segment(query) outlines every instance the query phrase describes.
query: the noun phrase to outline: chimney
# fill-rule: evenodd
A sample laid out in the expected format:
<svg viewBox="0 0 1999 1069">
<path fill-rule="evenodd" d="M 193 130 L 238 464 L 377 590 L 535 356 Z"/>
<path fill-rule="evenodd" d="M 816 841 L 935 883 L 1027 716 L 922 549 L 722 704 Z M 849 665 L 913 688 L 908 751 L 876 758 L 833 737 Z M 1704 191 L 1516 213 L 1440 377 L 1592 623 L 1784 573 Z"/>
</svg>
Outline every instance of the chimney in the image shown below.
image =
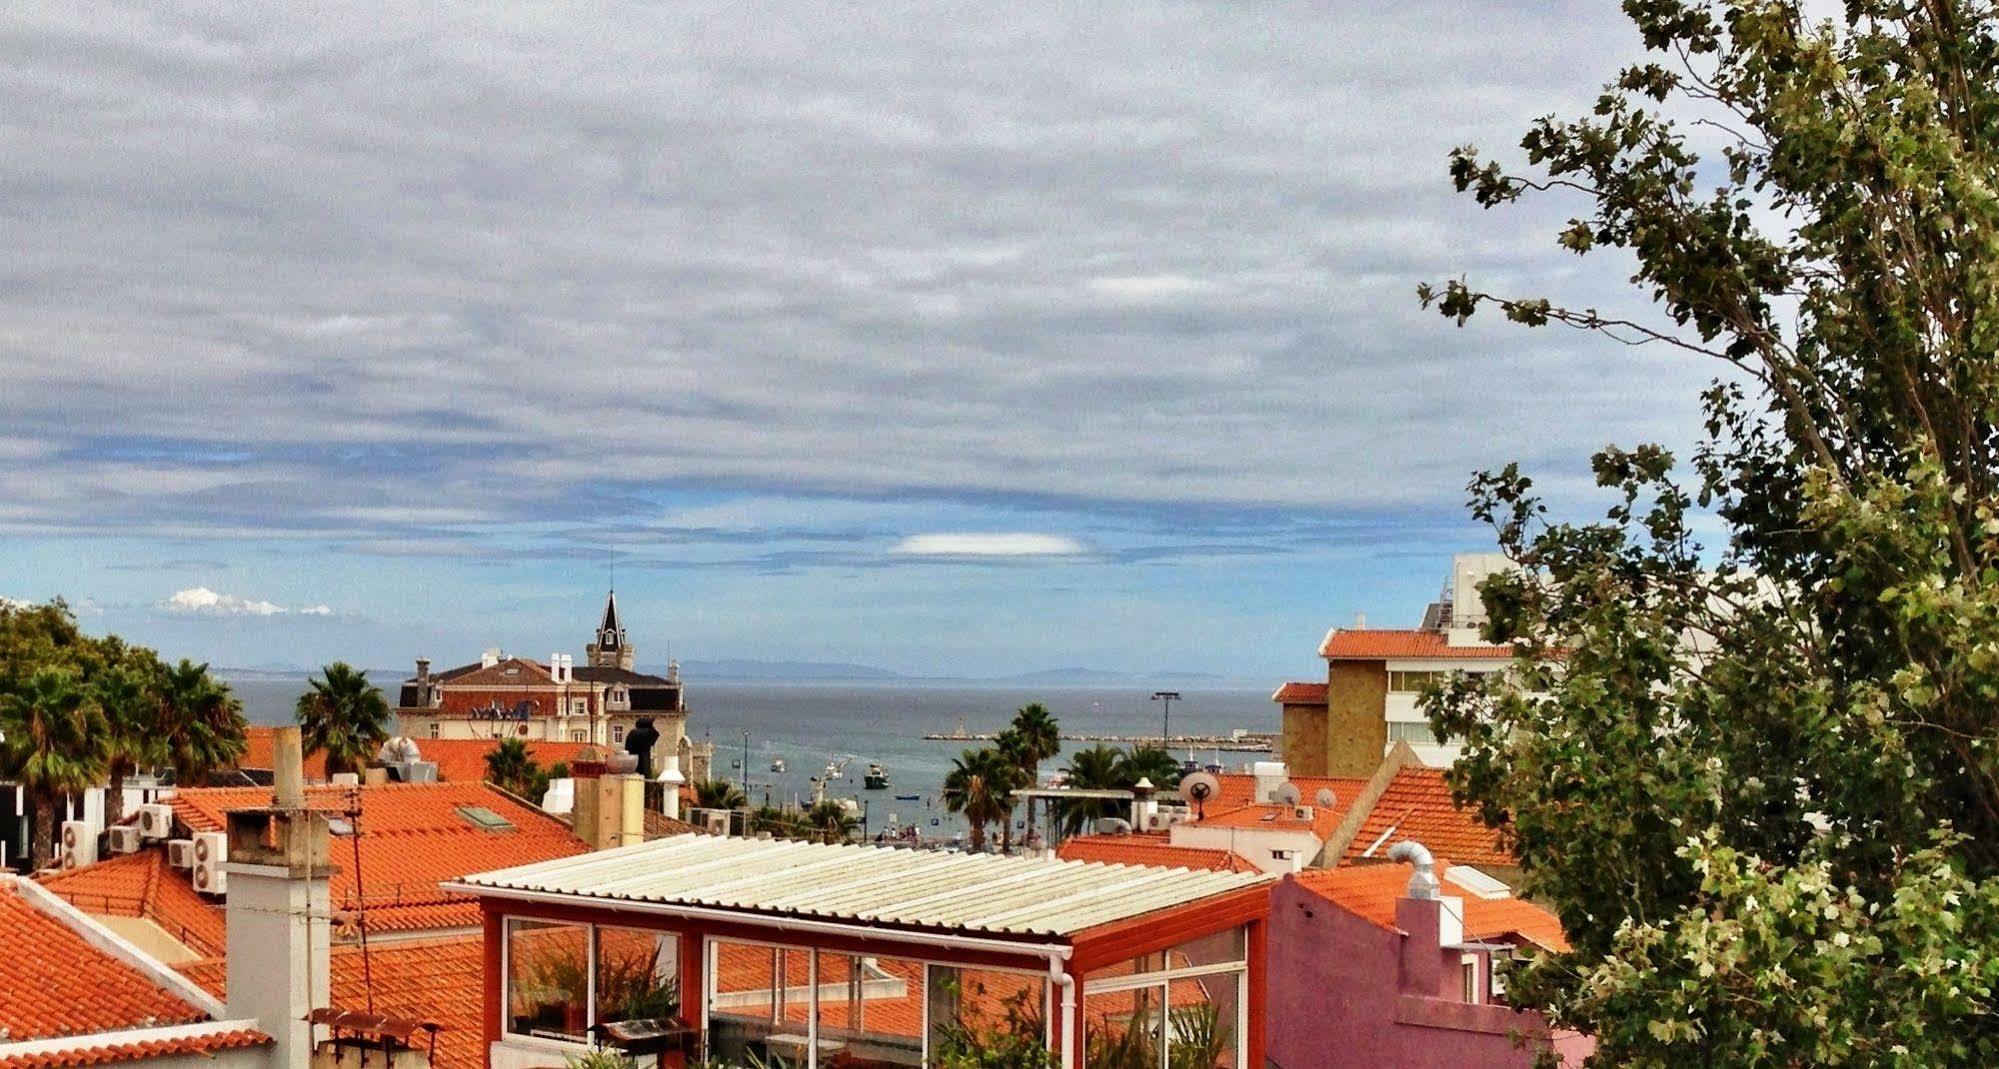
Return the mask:
<svg viewBox="0 0 1999 1069">
<path fill-rule="evenodd" d="M 270 808 L 237 810 L 227 813 L 228 843 L 226 914 L 228 954 L 226 959 L 227 1011 L 231 1018 L 256 1020 L 260 1029 L 275 1039 L 275 1069 L 307 1069 L 312 1057 L 313 1026 L 306 1019 L 311 1012 L 329 1004 L 329 829 L 324 815 L 305 808 L 299 728 L 276 728 L 274 743 L 274 800 Z"/>
<path fill-rule="evenodd" d="M 1419 843 L 1404 840 L 1389 850 L 1389 860 L 1413 862 L 1414 870 L 1403 898 L 1396 903 L 1396 925 L 1405 935 L 1401 948 L 1399 991 L 1434 998 L 1453 996 L 1454 990 L 1446 988 L 1446 947 L 1462 944 L 1464 907 L 1462 897 L 1440 897 L 1433 856 Z"/>
<path fill-rule="evenodd" d="M 1254 782 L 1254 801 L 1260 804 L 1266 804 L 1274 802 L 1277 792 L 1288 780 L 1288 769 L 1283 761 L 1259 761 L 1254 763 L 1252 770 Z"/>
<path fill-rule="evenodd" d="M 657 779 L 662 785 L 662 812 L 667 818 L 680 820 L 680 791 L 686 780 L 680 771 L 678 753 L 670 753 L 665 756 L 663 769 Z"/>
<path fill-rule="evenodd" d="M 501 651 L 497 646 L 486 649 L 481 655 L 481 668 L 491 668 L 498 664 L 502 656 Z"/>
<path fill-rule="evenodd" d="M 1367 626 L 1366 616 L 1364 612 L 1356 612 L 1353 630 L 1365 630 Z"/>
<path fill-rule="evenodd" d="M 415 706 L 424 707 L 430 705 L 430 659 L 420 657 L 415 660 L 416 671 L 415 680 Z"/>
<path fill-rule="evenodd" d="M 601 751 L 591 747 L 579 753 L 572 767 L 574 795 L 571 810 L 573 831 L 595 851 L 644 842 L 644 778 L 633 773 L 610 773 Z"/>
<path fill-rule="evenodd" d="M 1151 819 L 1157 808 L 1157 804 L 1154 797 L 1155 787 L 1147 777 L 1142 777 L 1133 787 L 1133 796 L 1131 814 L 1131 824 L 1134 829 L 1141 831 L 1147 830 L 1151 823 Z"/>
</svg>

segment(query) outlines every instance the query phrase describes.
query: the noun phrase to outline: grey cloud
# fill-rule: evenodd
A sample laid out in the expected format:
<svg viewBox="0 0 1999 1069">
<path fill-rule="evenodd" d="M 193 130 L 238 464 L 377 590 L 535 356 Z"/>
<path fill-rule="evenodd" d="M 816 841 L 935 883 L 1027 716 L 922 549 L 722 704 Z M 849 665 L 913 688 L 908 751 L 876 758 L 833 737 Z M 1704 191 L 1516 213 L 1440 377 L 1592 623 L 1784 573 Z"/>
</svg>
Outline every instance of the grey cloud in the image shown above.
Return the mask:
<svg viewBox="0 0 1999 1069">
<path fill-rule="evenodd" d="M 0 33 L 0 179 L 10 191 L 9 264 L 0 267 L 1 531 L 320 538 L 381 554 L 540 552 L 462 543 L 514 525 L 604 521 L 598 544 L 627 537 L 712 545 L 736 532 L 634 528 L 655 492 L 686 486 L 1301 509 L 1456 507 L 1468 470 L 1517 455 L 1577 472 L 1581 454 L 1610 438 L 1681 437 L 1700 367 L 1571 335 L 1449 326 L 1413 307 L 1415 282 L 1458 273 L 1616 308 L 1625 270 L 1610 257 L 1577 262 L 1552 249 L 1555 207 L 1487 216 L 1446 190 L 1442 155 L 1459 142 L 1510 145 L 1531 116 L 1584 104 L 1631 42 L 1610 2 L 1491 9 L 1477 5 L 791 6 L 781 12 L 740 5 L 272 9 L 251 20 L 232 7 L 14 11 Z M 91 427 L 158 442 L 158 450 L 104 449 Z M 829 558 L 783 552 L 760 566 Z"/>
</svg>

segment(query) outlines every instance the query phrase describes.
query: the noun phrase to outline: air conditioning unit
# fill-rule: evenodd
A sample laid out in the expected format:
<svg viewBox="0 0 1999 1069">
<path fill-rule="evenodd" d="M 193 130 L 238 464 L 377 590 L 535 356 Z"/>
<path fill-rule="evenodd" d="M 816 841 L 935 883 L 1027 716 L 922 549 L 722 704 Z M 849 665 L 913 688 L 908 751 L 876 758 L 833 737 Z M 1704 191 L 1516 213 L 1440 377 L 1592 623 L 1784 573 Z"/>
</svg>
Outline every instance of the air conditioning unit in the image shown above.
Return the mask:
<svg viewBox="0 0 1999 1069">
<path fill-rule="evenodd" d="M 167 844 L 167 856 L 169 865 L 174 868 L 181 869 L 190 869 L 193 865 L 193 839 L 170 839 Z"/>
<path fill-rule="evenodd" d="M 107 834 L 110 852 L 118 854 L 134 854 L 141 848 L 143 840 L 140 828 L 135 825 L 117 825 L 108 829 Z"/>
<path fill-rule="evenodd" d="M 192 842 L 192 884 L 196 891 L 208 894 L 224 894 L 226 890 L 226 873 L 222 867 L 227 859 L 228 840 L 226 833 L 204 832 L 196 835 Z"/>
<path fill-rule="evenodd" d="M 1145 821 L 1143 830 L 1149 832 L 1156 832 L 1167 831 L 1175 824 L 1181 822 L 1185 819 L 1185 814 L 1176 810 L 1161 810 L 1148 814 Z"/>
<path fill-rule="evenodd" d="M 165 839 L 171 837 L 173 821 L 173 811 L 170 805 L 154 803 L 137 807 L 137 826 L 141 835 L 146 839 Z"/>
<path fill-rule="evenodd" d="M 728 835 L 730 828 L 730 811 L 722 809 L 708 809 L 700 811 L 702 826 L 707 833 L 722 836 Z"/>
<path fill-rule="evenodd" d="M 1312 806 L 1293 806 L 1292 814 L 1293 818 L 1300 821 L 1310 821 L 1314 819 L 1314 811 Z"/>
<path fill-rule="evenodd" d="M 71 820 L 61 824 L 61 847 L 60 864 L 63 869 L 72 869 L 92 865 L 97 859 L 97 840 L 88 822 Z"/>
</svg>

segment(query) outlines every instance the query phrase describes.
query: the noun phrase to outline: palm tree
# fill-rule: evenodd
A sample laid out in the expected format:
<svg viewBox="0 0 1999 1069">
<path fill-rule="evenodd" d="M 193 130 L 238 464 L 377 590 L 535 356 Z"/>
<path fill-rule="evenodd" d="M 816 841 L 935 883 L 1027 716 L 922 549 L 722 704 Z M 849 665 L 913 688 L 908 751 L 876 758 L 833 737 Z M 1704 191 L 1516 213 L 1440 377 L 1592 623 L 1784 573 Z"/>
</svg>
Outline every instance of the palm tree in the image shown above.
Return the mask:
<svg viewBox="0 0 1999 1069">
<path fill-rule="evenodd" d="M 161 762 L 165 753 L 164 739 L 157 727 L 159 702 L 156 685 L 162 669 L 149 653 L 143 658 L 132 655 L 100 672 L 92 682 L 93 697 L 104 717 L 104 744 L 109 782 L 105 802 L 105 824 L 115 824 L 123 817 L 125 779 L 141 765 Z"/>
<path fill-rule="evenodd" d="M 0 744 L 0 773 L 20 785 L 32 801 L 34 818 L 30 833 L 31 862 L 37 870 L 48 866 L 53 856 L 52 841 L 55 825 L 55 803 L 58 795 L 90 789 L 102 783 L 108 761 L 103 741 L 103 717 L 88 691 L 69 670 L 47 667 L 37 670 L 0 696 L 0 732 L 4 732 L 4 744 Z"/>
<path fill-rule="evenodd" d="M 1066 784 L 1072 788 L 1095 790 L 1128 789 L 1122 778 L 1125 751 L 1106 745 L 1099 744 L 1072 752 L 1065 773 Z M 1099 818 L 1122 816 L 1123 804 L 1113 799 L 1077 799 L 1065 801 L 1062 816 L 1062 831 L 1065 836 L 1084 833 Z"/>
<path fill-rule="evenodd" d="M 1121 788 L 1130 789 L 1142 778 L 1149 780 L 1154 788 L 1164 791 L 1176 789 L 1182 774 L 1180 763 L 1166 750 L 1157 747 L 1140 746 L 1125 754 L 1120 763 Z"/>
<path fill-rule="evenodd" d="M 1059 754 L 1061 747 L 1059 723 L 1045 706 L 1037 702 L 1020 707 L 1008 730 L 1014 736 L 1016 752 L 1029 776 L 1030 782 L 1038 782 L 1039 764 Z"/>
<path fill-rule="evenodd" d="M 365 671 L 356 670 L 344 662 L 337 661 L 322 668 L 323 678 L 309 680 L 311 689 L 297 699 L 296 712 L 305 753 L 325 751 L 328 773 L 359 771 L 387 739 L 390 709 L 381 691 L 368 682 Z"/>
<path fill-rule="evenodd" d="M 860 822 L 847 807 L 834 800 L 828 799 L 817 802 L 803 814 L 803 822 L 814 840 L 829 843 L 844 843 L 850 841 L 860 829 Z"/>
<path fill-rule="evenodd" d="M 247 723 L 241 714 L 240 704 L 226 687 L 209 676 L 208 666 L 183 659 L 175 666 L 165 669 L 157 682 L 158 726 L 165 759 L 174 769 L 176 783 L 183 786 L 199 786 L 216 769 L 233 767 L 245 751 Z"/>
<path fill-rule="evenodd" d="M 539 804 L 550 777 L 533 758 L 524 739 L 516 736 L 510 736 L 500 740 L 496 746 L 484 755 L 487 781 L 505 790 Z"/>
<path fill-rule="evenodd" d="M 694 784 L 697 808 L 733 810 L 744 807 L 749 803 L 747 797 L 738 785 L 727 780 L 705 779 Z"/>
<path fill-rule="evenodd" d="M 974 852 L 983 852 L 986 844 L 986 826 L 999 821 L 1008 831 L 1013 807 L 1011 791 L 1022 785 L 1022 773 L 1017 763 L 993 747 L 966 750 L 953 760 L 953 768 L 944 781 L 943 795 L 947 809 L 965 816 L 970 825 L 970 843 Z"/>
</svg>

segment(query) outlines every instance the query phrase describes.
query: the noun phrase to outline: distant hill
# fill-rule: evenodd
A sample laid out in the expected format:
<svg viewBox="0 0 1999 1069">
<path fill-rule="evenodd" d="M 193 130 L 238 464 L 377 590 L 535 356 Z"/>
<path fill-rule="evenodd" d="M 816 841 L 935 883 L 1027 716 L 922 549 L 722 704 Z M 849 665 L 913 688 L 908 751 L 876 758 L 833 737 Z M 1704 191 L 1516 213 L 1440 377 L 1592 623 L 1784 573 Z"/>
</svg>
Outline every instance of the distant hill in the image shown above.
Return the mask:
<svg viewBox="0 0 1999 1069">
<path fill-rule="evenodd" d="M 789 681 L 895 681 L 909 678 L 893 671 L 867 665 L 833 662 L 769 661 L 745 659 L 720 659 L 722 660 L 682 662 L 682 673 L 692 680 Z"/>
<path fill-rule="evenodd" d="M 723 660 L 682 662 L 682 673 L 697 684 L 699 680 L 760 682 L 901 682 L 917 684 L 1050 685 L 1082 686 L 1147 685 L 1216 685 L 1228 682 L 1227 677 L 1211 673 L 1167 672 L 1141 674 L 1080 667 L 1064 667 L 1013 674 L 985 676 L 936 676 L 912 675 L 874 666 L 839 662 L 764 661 L 747 659 L 727 659 Z"/>
</svg>

